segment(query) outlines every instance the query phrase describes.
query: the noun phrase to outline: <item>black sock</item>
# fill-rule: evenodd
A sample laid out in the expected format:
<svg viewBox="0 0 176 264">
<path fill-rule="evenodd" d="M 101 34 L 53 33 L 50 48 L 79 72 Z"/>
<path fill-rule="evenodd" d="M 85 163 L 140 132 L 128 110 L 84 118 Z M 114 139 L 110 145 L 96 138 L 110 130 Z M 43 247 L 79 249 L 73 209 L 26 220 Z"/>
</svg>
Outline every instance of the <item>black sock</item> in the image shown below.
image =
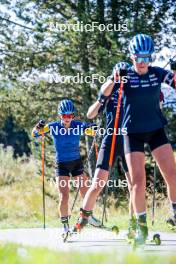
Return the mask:
<svg viewBox="0 0 176 264">
<path fill-rule="evenodd" d="M 83 213 L 83 216 L 88 217 L 91 215 L 92 215 L 92 210 L 88 211 L 81 208 L 80 209 L 81 213 Z"/>
<path fill-rule="evenodd" d="M 69 226 L 69 218 L 71 217 L 67 216 L 62 217 L 60 219 L 62 224 L 64 224 L 64 226 Z"/>
</svg>

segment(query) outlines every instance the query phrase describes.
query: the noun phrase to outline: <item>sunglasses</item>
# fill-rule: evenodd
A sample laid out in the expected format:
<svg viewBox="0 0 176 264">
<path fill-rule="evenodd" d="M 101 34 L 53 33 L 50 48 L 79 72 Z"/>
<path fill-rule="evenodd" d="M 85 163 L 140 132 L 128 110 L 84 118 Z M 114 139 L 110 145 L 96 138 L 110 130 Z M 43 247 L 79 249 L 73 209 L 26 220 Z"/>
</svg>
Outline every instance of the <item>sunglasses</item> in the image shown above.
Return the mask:
<svg viewBox="0 0 176 264">
<path fill-rule="evenodd" d="M 64 118 L 70 118 L 68 119 L 74 118 L 74 114 L 62 114 L 61 117 Z"/>
<path fill-rule="evenodd" d="M 142 57 L 136 56 L 133 57 L 136 63 L 141 63 L 142 62 L 147 63 L 152 62 L 152 60 L 151 56 L 142 56 L 144 57 L 140 56 Z"/>
</svg>

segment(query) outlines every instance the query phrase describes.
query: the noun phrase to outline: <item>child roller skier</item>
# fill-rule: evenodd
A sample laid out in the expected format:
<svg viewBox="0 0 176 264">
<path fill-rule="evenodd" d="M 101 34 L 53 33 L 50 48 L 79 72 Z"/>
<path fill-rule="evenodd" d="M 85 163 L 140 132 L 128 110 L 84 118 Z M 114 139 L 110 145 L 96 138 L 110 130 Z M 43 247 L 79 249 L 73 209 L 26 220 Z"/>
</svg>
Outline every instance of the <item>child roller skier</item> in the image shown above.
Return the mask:
<svg viewBox="0 0 176 264">
<path fill-rule="evenodd" d="M 83 199 L 88 189 L 87 182 L 88 179 L 84 173 L 83 165 L 81 160 L 79 147 L 80 139 L 81 134 L 88 128 L 92 126 L 92 124 L 82 123 L 84 122 L 74 120 L 76 110 L 72 101 L 70 100 L 62 100 L 58 107 L 58 113 L 60 120 L 46 124 L 41 120 L 34 128 L 32 132 L 32 136 L 35 137 L 41 136 L 41 132 L 43 128 L 45 134 L 49 133 L 53 138 L 56 154 L 56 181 L 60 196 L 59 211 L 60 216 L 60 220 L 63 225 L 63 235 L 69 232 L 69 220 L 70 216 L 69 205 L 69 191 L 70 173 L 74 180 L 79 183 L 80 189 L 80 194 Z M 91 214 L 88 220 L 89 224 L 96 226 L 100 226 L 100 222 Z"/>
</svg>

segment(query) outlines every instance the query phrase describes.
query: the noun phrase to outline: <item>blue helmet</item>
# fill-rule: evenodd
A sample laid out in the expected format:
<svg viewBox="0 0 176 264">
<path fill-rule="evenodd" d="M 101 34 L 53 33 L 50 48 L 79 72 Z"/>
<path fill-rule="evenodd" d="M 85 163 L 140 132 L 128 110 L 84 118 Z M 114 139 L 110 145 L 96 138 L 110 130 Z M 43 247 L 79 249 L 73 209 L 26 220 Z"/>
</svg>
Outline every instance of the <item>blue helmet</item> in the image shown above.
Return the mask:
<svg viewBox="0 0 176 264">
<path fill-rule="evenodd" d="M 59 103 L 58 108 L 58 114 L 62 115 L 63 114 L 70 114 L 75 113 L 76 110 L 72 101 L 67 99 L 65 100 L 63 100 Z"/>
<path fill-rule="evenodd" d="M 143 34 L 136 34 L 138 35 L 134 36 L 130 42 L 129 47 L 130 54 L 139 55 L 151 55 L 154 51 L 154 44 L 152 39 L 149 35 Z"/>
<path fill-rule="evenodd" d="M 129 63 L 125 62 L 120 62 L 116 64 L 114 68 L 115 70 L 119 72 L 121 70 L 128 70 L 131 66 Z"/>
</svg>

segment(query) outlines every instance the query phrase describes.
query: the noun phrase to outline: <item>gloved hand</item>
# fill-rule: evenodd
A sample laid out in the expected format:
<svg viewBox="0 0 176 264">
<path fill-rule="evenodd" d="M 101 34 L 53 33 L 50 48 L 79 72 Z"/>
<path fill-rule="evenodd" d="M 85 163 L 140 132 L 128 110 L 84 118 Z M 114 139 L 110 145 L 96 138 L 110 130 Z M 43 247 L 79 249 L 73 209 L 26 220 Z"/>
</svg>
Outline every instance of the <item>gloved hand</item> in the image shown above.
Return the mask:
<svg viewBox="0 0 176 264">
<path fill-rule="evenodd" d="M 111 77 L 112 77 L 111 80 L 115 80 L 113 81 L 118 82 L 120 76 L 121 77 L 127 76 L 127 70 L 130 68 L 130 64 L 129 64 L 125 62 L 120 62 L 116 64 L 113 69 Z"/>
<path fill-rule="evenodd" d="M 120 77 L 127 76 L 127 71 L 129 67 L 127 63 L 117 63 L 114 67 L 114 73 L 115 71 L 114 75 L 119 77 L 120 75 Z"/>
<path fill-rule="evenodd" d="M 43 128 L 45 125 L 45 120 L 41 120 L 36 124 L 36 128 L 39 129 Z"/>
</svg>

